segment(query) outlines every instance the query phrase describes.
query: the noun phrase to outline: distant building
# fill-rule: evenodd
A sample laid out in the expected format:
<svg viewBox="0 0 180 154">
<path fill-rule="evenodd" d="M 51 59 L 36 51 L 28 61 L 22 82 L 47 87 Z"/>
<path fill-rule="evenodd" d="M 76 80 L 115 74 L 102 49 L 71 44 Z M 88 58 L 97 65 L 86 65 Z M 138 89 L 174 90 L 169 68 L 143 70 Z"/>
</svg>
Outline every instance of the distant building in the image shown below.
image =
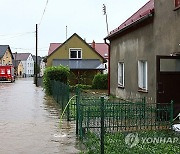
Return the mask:
<svg viewBox="0 0 180 154">
<path fill-rule="evenodd" d="M 80 36 L 75 33 L 63 43 L 55 44 L 50 44 L 50 46 L 47 59 L 47 67 L 52 66 L 56 66 L 60 65 L 67 66 L 69 67 L 71 72 L 70 79 L 71 84 L 79 84 L 77 83 L 86 84 L 92 84 L 92 79 L 95 77 L 93 76 L 99 72 L 101 72 L 102 73 L 105 69 L 104 64 L 106 61 L 104 57 L 99 53 L 90 45 L 83 40 Z"/>
<path fill-rule="evenodd" d="M 103 71 L 104 74 L 108 73 L 108 46 L 104 43 L 96 43 L 93 39 L 93 42 L 92 43 L 88 43 L 91 47 L 103 57 L 105 57 L 103 58 L 107 61 L 104 63 L 104 67 L 105 69 Z M 49 55 L 53 52 L 59 47 L 63 44 L 61 43 L 50 43 L 49 52 L 48 50 L 48 55 Z"/>
<path fill-rule="evenodd" d="M 13 56 L 9 45 L 0 45 L 0 65 L 12 65 L 13 63 Z"/>
<path fill-rule="evenodd" d="M 42 77 L 44 75 L 44 71 L 46 67 L 46 63 L 45 63 L 43 58 L 42 57 L 40 64 L 40 76 Z"/>
<path fill-rule="evenodd" d="M 34 75 L 34 61 L 31 53 L 13 53 L 14 59 L 17 66 L 17 67 L 20 65 L 17 65 L 21 63 L 21 66 L 23 66 L 23 69 L 20 70 L 23 71 L 18 73 L 20 74 L 24 77 L 30 77 Z M 19 67 L 18 69 L 20 69 Z"/>
</svg>

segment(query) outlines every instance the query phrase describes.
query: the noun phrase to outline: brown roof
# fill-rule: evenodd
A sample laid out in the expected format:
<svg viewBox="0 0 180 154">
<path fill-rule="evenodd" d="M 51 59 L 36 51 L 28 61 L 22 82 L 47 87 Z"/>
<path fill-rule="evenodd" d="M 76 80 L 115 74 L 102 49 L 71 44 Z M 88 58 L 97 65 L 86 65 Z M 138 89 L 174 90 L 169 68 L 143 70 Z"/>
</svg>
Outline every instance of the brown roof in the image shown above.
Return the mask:
<svg viewBox="0 0 180 154">
<path fill-rule="evenodd" d="M 13 53 L 13 56 L 15 60 L 19 60 L 23 61 L 27 60 L 29 56 L 31 53 L 15 53 L 17 54 Z"/>
</svg>

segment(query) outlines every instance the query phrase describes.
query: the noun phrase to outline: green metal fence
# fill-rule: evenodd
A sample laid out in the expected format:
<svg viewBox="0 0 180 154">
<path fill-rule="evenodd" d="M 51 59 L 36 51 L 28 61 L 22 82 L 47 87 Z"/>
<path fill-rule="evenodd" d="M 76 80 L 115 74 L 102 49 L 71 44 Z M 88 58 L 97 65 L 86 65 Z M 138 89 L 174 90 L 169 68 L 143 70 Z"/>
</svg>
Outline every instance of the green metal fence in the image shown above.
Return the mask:
<svg viewBox="0 0 180 154">
<path fill-rule="evenodd" d="M 150 104 L 146 103 L 142 98 L 142 101 L 136 102 L 126 102 L 128 101 L 113 102 L 110 100 L 104 100 L 104 104 L 103 109 L 104 115 L 103 120 L 104 118 L 104 125 L 106 132 L 127 131 L 148 130 L 167 129 L 171 126 L 173 113 L 172 112 L 172 103 L 166 103 L 156 104 L 158 103 Z M 102 100 L 100 99 L 92 99 L 94 100 L 88 99 L 82 99 L 79 105 L 79 131 L 81 132 L 85 131 L 86 132 L 91 129 L 95 129 L 92 131 L 96 131 L 96 129 L 101 128 L 101 108 Z M 80 136 L 82 137 L 81 134 L 80 132 Z"/>
<path fill-rule="evenodd" d="M 173 118 L 173 102 L 169 103 L 160 103 L 162 104 L 154 103 L 155 104 L 145 103 L 145 99 L 141 99 L 134 101 L 136 102 L 130 101 L 124 101 L 122 100 L 117 102 L 117 101 L 106 100 L 102 97 L 101 99 L 80 99 L 78 110 L 78 133 L 81 139 L 86 138 L 86 136 L 89 132 L 93 132 L 99 139 L 95 142 L 99 142 L 101 151 L 101 153 L 104 153 L 104 138 L 106 133 L 127 132 L 137 131 L 144 130 L 157 130 L 168 129 L 171 127 Z"/>
<path fill-rule="evenodd" d="M 99 145 L 101 153 L 104 153 L 104 138 L 107 133 L 125 132 L 129 132 L 143 130 L 157 130 L 168 129 L 171 127 L 173 119 L 173 102 L 167 103 L 147 103 L 145 98 L 136 99 L 132 100 L 118 100 L 104 99 L 104 97 L 99 98 L 85 95 L 78 89 L 70 89 L 68 85 L 56 81 L 52 81 L 51 84 L 53 97 L 60 105 L 63 111 L 68 102 L 69 104 L 66 111 L 67 115 L 67 120 L 76 120 L 76 134 L 82 139 L 86 138 L 86 137 L 89 132 L 93 132 L 99 138 L 95 141 L 99 142 Z"/>
<path fill-rule="evenodd" d="M 62 112 L 65 108 L 70 99 L 71 98 L 73 93 L 70 93 L 70 90 L 69 85 L 62 83 L 58 81 L 51 81 L 51 83 L 52 95 L 55 101 L 60 104 L 60 105 Z M 67 107 L 66 112 L 65 112 L 67 116 L 66 116 L 68 121 L 71 121 L 69 120 L 75 119 L 76 109 L 75 99 L 71 99 L 71 101 Z"/>
</svg>

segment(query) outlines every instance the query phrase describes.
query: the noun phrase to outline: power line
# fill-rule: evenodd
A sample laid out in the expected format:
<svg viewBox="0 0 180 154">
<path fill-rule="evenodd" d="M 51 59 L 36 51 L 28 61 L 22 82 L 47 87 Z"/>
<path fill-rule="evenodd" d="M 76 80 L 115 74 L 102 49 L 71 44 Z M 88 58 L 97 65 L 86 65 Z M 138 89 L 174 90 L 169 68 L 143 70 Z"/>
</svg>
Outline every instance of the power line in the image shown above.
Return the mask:
<svg viewBox="0 0 180 154">
<path fill-rule="evenodd" d="M 3 36 L 1 37 L 6 36 L 11 36 L 22 35 L 32 33 L 36 33 L 34 32 L 22 32 L 24 33 L 20 33 L 10 34 L 0 34 L 0 36 Z"/>
<path fill-rule="evenodd" d="M 0 35 L 1 36 L 3 36 L 3 38 L 0 38 L 0 40 L 5 40 L 14 38 L 24 36 L 25 35 L 34 34 L 36 32 L 24 32 L 26 33 L 22 33 L 11 35 L 13 36 L 9 35 Z"/>
<path fill-rule="evenodd" d="M 45 7 L 43 11 L 43 13 L 40 20 L 39 24 L 38 24 L 40 28 L 40 26 L 42 21 L 45 13 L 46 11 L 46 10 L 49 0 L 47 0 L 46 3 Z"/>
</svg>

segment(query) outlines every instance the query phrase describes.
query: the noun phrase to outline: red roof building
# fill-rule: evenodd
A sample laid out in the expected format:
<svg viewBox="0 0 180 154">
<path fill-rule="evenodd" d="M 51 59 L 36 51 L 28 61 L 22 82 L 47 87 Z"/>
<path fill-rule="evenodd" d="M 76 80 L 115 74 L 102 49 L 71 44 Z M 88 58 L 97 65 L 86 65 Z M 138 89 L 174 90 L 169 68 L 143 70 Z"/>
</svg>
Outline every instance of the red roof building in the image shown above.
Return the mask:
<svg viewBox="0 0 180 154">
<path fill-rule="evenodd" d="M 96 43 L 93 41 L 92 43 L 88 43 L 91 47 L 95 49 L 99 54 L 107 60 L 108 58 L 108 46 L 104 43 Z M 48 50 L 48 55 L 49 55 L 53 52 L 59 47 L 63 44 L 61 43 L 50 43 L 49 52 Z"/>
</svg>

